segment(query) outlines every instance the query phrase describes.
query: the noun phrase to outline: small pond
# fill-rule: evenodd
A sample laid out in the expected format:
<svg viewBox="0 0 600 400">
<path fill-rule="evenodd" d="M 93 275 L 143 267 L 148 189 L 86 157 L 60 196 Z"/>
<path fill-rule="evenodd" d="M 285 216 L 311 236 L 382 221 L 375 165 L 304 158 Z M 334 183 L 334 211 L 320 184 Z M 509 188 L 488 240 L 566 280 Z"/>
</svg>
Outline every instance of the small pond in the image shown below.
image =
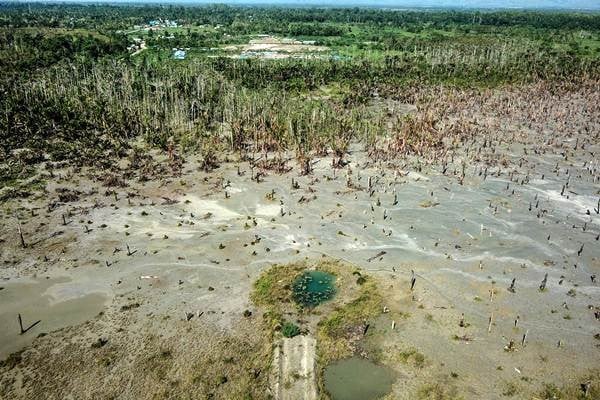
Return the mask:
<svg viewBox="0 0 600 400">
<path fill-rule="evenodd" d="M 335 276 L 326 272 L 320 271 L 306 271 L 297 278 L 293 284 L 293 297 L 296 302 L 306 307 L 314 307 L 334 297 L 336 291 L 335 286 Z"/>
<path fill-rule="evenodd" d="M 353 357 L 347 359 L 341 360 L 328 366 L 324 372 L 325 387 L 333 400 L 374 400 L 382 397 L 391 392 L 395 377 L 394 371 L 387 367 L 376 364 L 366 359 L 359 357 Z"/>
</svg>

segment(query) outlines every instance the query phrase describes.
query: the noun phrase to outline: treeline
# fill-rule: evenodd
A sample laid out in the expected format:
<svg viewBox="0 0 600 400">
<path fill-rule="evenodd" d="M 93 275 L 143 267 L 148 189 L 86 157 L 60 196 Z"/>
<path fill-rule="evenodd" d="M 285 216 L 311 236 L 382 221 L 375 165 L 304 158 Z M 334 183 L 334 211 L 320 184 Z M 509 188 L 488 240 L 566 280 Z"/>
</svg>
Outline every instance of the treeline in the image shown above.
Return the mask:
<svg viewBox="0 0 600 400">
<path fill-rule="evenodd" d="M 551 58 L 547 54 L 519 48 L 499 48 L 493 53 L 487 49 L 463 51 L 459 48 L 440 47 L 436 49 L 431 48 L 417 49 L 409 53 L 387 56 L 380 60 L 360 59 L 336 60 L 287 60 L 280 61 L 240 60 L 221 58 L 207 60 L 211 67 L 239 85 L 254 89 L 275 86 L 285 90 L 300 91 L 312 90 L 334 82 L 352 86 L 362 83 L 368 86 L 380 84 L 390 85 L 433 84 L 442 84 L 471 87 L 513 83 L 522 83 L 537 80 L 558 80 L 600 77 L 600 60 L 584 59 L 567 52 L 554 53 Z"/>
<path fill-rule="evenodd" d="M 478 54 L 469 59 L 451 61 L 448 53 L 415 54 L 405 56 L 390 56 L 380 61 L 356 60 L 329 61 L 319 60 L 237 60 L 226 58 L 198 60 L 182 64 L 171 61 L 160 63 L 143 62 L 135 65 L 128 60 L 102 59 L 94 63 L 64 63 L 40 71 L 34 76 L 4 82 L 0 86 L 0 143 L 6 157 L 16 148 L 25 147 L 41 148 L 57 158 L 83 156 L 86 152 L 119 148 L 131 138 L 141 136 L 154 145 L 165 146 L 170 137 L 181 143 L 196 144 L 208 141 L 227 145 L 232 150 L 239 150 L 253 143 L 273 149 L 300 148 L 306 151 L 327 145 L 341 137 L 364 138 L 380 132 L 381 124 L 366 106 L 371 98 L 371 89 L 387 85 L 401 91 L 403 87 L 438 83 L 467 85 L 478 79 L 485 83 L 495 80 L 521 82 L 537 79 L 575 81 L 579 79 L 599 79 L 600 66 L 597 61 L 574 60 L 566 54 L 549 62 L 541 55 L 525 54 L 502 61 L 501 54 L 480 62 Z M 326 100 L 309 99 L 301 94 L 333 82 L 353 88 L 346 96 Z"/>
<path fill-rule="evenodd" d="M 287 23 L 280 21 L 273 21 L 269 19 L 261 19 L 248 21 L 238 18 L 228 26 L 228 31 L 237 34 L 244 34 L 261 33 L 278 34 L 288 36 L 313 36 L 317 37 L 324 36 L 341 36 L 349 32 L 350 28 L 346 25 L 342 25 L 324 22 L 325 23 L 309 22 L 293 22 Z"/>
<path fill-rule="evenodd" d="M 334 23 L 352 23 L 407 27 L 424 24 L 437 29 L 445 29 L 453 26 L 472 25 L 499 27 L 526 27 L 548 29 L 573 29 L 600 30 L 600 20 L 597 13 L 581 13 L 522 11 L 403 11 L 376 9 L 352 8 L 335 8 L 327 9 L 270 7 L 266 8 L 254 7 L 236 7 L 220 5 L 189 7 L 171 5 L 167 6 L 149 6 L 71 5 L 0 3 L 0 26 L 27 27 L 27 26 L 77 28 L 104 27 L 124 29 L 134 24 L 139 24 L 159 18 L 183 21 L 194 24 L 205 24 L 229 26 L 237 21 L 264 21 L 267 26 L 285 27 L 291 24 Z"/>
<path fill-rule="evenodd" d="M 91 65 L 75 64 L 50 68 L 34 78 L 17 82 L 5 82 L 0 89 L 0 144 L 3 156 L 9 157 L 14 149 L 25 148 L 44 153 L 53 160 L 77 158 L 89 162 L 124 150 L 131 138 L 142 137 L 149 143 L 164 148 L 171 139 L 185 147 L 198 149 L 210 146 L 238 151 L 272 151 L 291 149 L 303 154 L 327 147 L 336 147 L 339 141 L 365 137 L 382 133 L 376 116 L 365 106 L 343 107 L 336 103 L 318 99 L 308 100 L 289 95 L 273 86 L 267 86 L 258 90 L 250 90 L 237 83 L 242 79 L 231 79 L 238 71 L 230 65 L 194 62 L 188 64 L 134 65 L 124 61 L 104 60 Z"/>
<path fill-rule="evenodd" d="M 59 62 L 72 61 L 76 59 L 83 61 L 92 62 L 101 57 L 109 55 L 113 56 L 126 54 L 127 41 L 123 35 L 112 35 L 108 36 L 86 32 L 69 31 L 49 32 L 42 30 L 30 30 L 0 29 L 0 68 L 4 73 L 3 79 L 8 78 L 15 74 L 25 73 L 40 68 L 44 68 Z"/>
<path fill-rule="evenodd" d="M 595 26 L 587 16 L 575 14 L 512 13 L 396 12 L 376 10 L 315 10 L 307 9 L 210 7 L 56 6 L 2 5 L 0 18 L 0 159 L 10 158 L 15 149 L 29 148 L 55 159 L 107 160 L 107 153 L 116 154 L 125 149 L 131 138 L 143 138 L 150 144 L 164 148 L 172 140 L 184 147 L 206 150 L 221 146 L 239 152 L 293 149 L 302 160 L 328 147 L 341 152 L 351 139 L 373 142 L 373 138 L 396 130 L 372 103 L 375 89 L 389 89 L 386 93 L 399 93 L 408 88 L 438 84 L 471 88 L 537 81 L 568 81 L 600 80 L 600 58 L 589 51 L 580 51 L 574 46 L 557 45 L 543 29 L 540 38 L 520 37 L 518 23 L 528 23 L 527 31 L 550 26 Z M 372 56 L 271 60 L 206 57 L 175 61 L 169 58 L 173 45 L 215 46 L 241 38 L 226 33 L 242 34 L 256 32 L 317 36 L 320 42 L 348 41 L 348 45 L 359 46 L 366 40 L 376 39 L 367 46 L 381 52 Z M 223 29 L 179 29 L 173 42 L 160 30 L 147 37 L 148 45 L 158 45 L 168 50 L 149 49 L 132 58 L 127 52 L 126 35 L 118 30 L 159 18 L 202 24 L 221 25 Z M 495 30 L 502 24 L 513 24 L 506 36 L 464 35 L 453 32 L 438 33 L 430 26 L 466 23 L 469 31 L 477 31 L 493 14 Z M 401 35 L 390 29 L 358 29 L 356 24 L 414 24 L 415 30 L 424 27 L 427 20 L 428 35 Z M 332 96 L 320 97 L 321 90 L 327 86 L 336 88 Z M 417 136 L 418 128 L 403 130 Z"/>
</svg>

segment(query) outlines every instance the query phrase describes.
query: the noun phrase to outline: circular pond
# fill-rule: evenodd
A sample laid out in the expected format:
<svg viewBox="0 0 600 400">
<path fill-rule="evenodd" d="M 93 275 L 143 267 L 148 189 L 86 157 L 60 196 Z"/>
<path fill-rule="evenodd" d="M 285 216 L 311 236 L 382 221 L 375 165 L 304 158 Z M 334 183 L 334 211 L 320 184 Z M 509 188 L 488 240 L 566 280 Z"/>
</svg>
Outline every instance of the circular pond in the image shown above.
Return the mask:
<svg viewBox="0 0 600 400">
<path fill-rule="evenodd" d="M 293 297 L 296 302 L 306 307 L 314 307 L 334 297 L 336 291 L 335 288 L 335 276 L 326 272 L 314 270 L 316 271 L 307 271 L 300 275 L 293 283 Z"/>
</svg>

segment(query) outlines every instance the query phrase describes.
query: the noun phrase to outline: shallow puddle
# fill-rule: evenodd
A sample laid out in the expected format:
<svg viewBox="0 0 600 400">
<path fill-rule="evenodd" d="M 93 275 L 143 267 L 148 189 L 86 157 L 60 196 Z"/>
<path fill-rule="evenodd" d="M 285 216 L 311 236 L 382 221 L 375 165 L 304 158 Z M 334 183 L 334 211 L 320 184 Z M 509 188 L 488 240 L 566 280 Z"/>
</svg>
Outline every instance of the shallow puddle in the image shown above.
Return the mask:
<svg viewBox="0 0 600 400">
<path fill-rule="evenodd" d="M 333 400 L 374 400 L 384 396 L 391 392 L 393 384 L 395 380 L 393 371 L 387 367 L 378 365 L 366 359 L 358 357 L 354 357 L 342 360 L 328 366 L 324 372 L 325 387 Z"/>
<path fill-rule="evenodd" d="M 4 284 L 4 288 L 0 293 L 0 303 L 3 307 L 0 311 L 0 360 L 5 358 L 11 353 L 17 351 L 30 343 L 41 333 L 47 333 L 68 326 L 76 325 L 86 321 L 98 314 L 104 307 L 107 297 L 101 293 L 91 293 L 79 295 L 75 297 L 58 297 L 53 294 L 71 280 L 64 278 L 43 280 L 39 279 L 26 282 Z M 18 313 L 22 316 L 24 330 L 39 320 L 41 321 L 25 333 L 21 335 L 18 320 Z"/>
<path fill-rule="evenodd" d="M 314 307 L 332 298 L 335 294 L 335 276 L 326 272 L 320 271 L 307 271 L 297 278 L 293 284 L 293 290 L 294 300 L 298 303 L 306 307 Z"/>
</svg>

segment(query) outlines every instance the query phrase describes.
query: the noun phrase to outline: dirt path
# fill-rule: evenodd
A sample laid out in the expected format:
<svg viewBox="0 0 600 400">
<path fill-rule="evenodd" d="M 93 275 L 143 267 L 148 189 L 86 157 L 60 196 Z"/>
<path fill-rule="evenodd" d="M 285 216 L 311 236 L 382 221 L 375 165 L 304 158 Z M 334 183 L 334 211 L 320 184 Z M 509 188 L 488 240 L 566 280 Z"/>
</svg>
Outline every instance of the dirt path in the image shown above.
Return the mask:
<svg viewBox="0 0 600 400">
<path fill-rule="evenodd" d="M 293 400 L 297 399 L 312 400 L 317 398 L 316 382 L 314 369 L 315 365 L 315 359 L 316 341 L 313 337 L 301 335 L 293 338 L 284 338 L 275 349 L 273 363 L 273 372 L 272 387 L 275 399 L 282 400 Z"/>
</svg>

